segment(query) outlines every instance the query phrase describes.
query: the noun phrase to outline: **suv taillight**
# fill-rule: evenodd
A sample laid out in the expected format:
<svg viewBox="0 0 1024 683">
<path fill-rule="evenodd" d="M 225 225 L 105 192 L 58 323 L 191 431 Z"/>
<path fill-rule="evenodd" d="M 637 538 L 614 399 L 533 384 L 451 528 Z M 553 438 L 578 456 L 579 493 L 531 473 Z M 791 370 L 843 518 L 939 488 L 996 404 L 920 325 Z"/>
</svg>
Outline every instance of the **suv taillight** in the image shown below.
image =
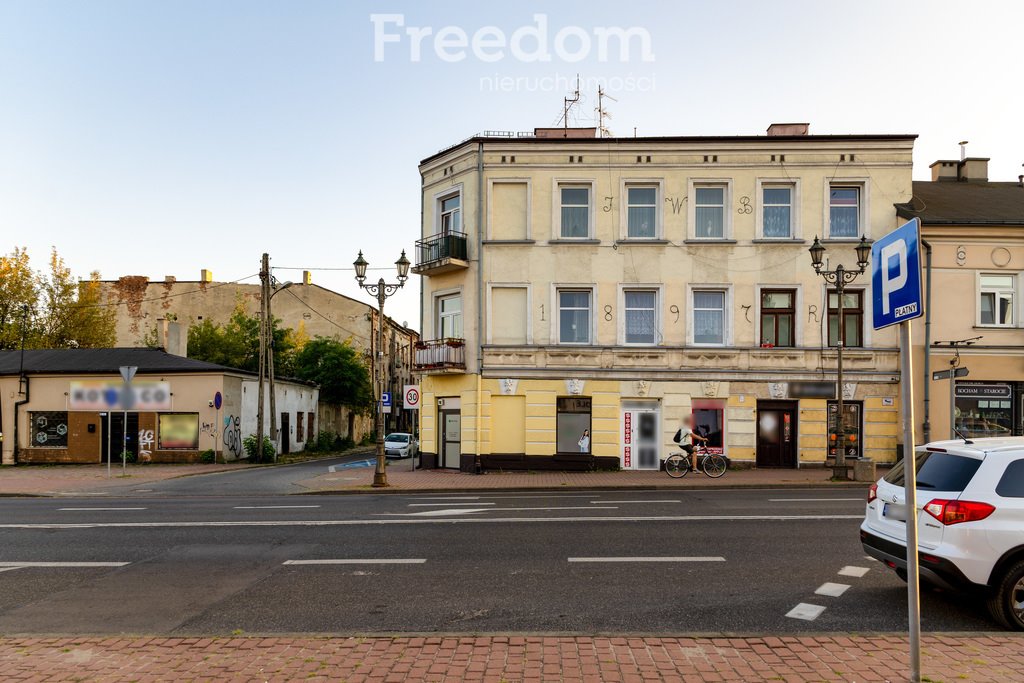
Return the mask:
<svg viewBox="0 0 1024 683">
<path fill-rule="evenodd" d="M 869 487 L 867 499 L 867 503 L 871 503 L 873 501 L 877 498 L 877 483 L 874 483 Z"/>
<path fill-rule="evenodd" d="M 997 509 L 989 504 L 981 502 L 935 499 L 924 506 L 923 510 L 945 525 L 951 525 L 965 522 L 980 521 L 991 515 Z"/>
</svg>

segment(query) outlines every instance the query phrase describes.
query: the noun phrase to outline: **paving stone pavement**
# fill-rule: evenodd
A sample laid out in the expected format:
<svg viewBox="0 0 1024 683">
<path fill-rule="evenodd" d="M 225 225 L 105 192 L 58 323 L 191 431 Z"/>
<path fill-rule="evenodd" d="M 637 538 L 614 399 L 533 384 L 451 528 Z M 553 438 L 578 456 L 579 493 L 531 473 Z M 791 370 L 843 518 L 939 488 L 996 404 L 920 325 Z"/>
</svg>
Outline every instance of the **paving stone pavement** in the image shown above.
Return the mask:
<svg viewBox="0 0 1024 683">
<path fill-rule="evenodd" d="M 120 638 L 0 638 L 0 675 L 4 681 L 75 681 L 100 683 L 166 681 L 336 681 L 378 683 L 409 681 L 474 681 L 518 683 L 543 681 L 631 683 L 635 681 L 709 682 L 714 681 L 822 681 L 875 682 L 908 680 L 906 638 L 882 634 L 869 636 L 731 637 L 618 637 L 540 636 L 328 637 Z M 1024 681 L 1024 634 L 994 634 L 986 635 L 925 635 L 922 648 L 923 680 L 935 683 Z"/>
</svg>

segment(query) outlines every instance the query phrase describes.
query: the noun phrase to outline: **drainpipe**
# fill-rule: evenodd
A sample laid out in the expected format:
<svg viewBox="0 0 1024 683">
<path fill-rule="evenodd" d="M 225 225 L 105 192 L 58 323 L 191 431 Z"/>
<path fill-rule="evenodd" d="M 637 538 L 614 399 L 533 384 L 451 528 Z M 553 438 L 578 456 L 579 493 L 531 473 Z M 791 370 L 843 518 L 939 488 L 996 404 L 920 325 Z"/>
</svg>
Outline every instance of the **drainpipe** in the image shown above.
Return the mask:
<svg viewBox="0 0 1024 683">
<path fill-rule="evenodd" d="M 25 392 L 25 398 L 19 400 L 14 403 L 14 428 L 13 435 L 14 439 L 13 450 L 13 460 L 14 464 L 18 464 L 18 458 L 20 450 L 19 443 L 19 407 L 29 402 L 30 398 L 30 384 L 28 375 L 22 373 L 19 379 L 19 391 L 21 382 L 24 382 Z"/>
<path fill-rule="evenodd" d="M 931 312 L 932 246 L 925 240 L 921 240 L 925 250 L 926 297 L 925 306 L 925 334 L 923 372 L 924 376 L 923 397 L 924 418 L 923 425 L 923 442 L 929 444 L 931 427 L 930 418 L 930 384 L 931 380 L 930 363 L 931 323 Z"/>
<path fill-rule="evenodd" d="M 482 383 L 482 369 L 483 353 L 482 349 L 483 329 L 483 234 L 484 228 L 482 224 L 483 206 L 483 142 L 479 141 L 477 155 L 477 196 L 476 219 L 477 243 L 477 342 L 476 420 L 475 424 L 476 434 L 476 449 L 474 472 L 482 473 L 481 447 Z"/>
</svg>

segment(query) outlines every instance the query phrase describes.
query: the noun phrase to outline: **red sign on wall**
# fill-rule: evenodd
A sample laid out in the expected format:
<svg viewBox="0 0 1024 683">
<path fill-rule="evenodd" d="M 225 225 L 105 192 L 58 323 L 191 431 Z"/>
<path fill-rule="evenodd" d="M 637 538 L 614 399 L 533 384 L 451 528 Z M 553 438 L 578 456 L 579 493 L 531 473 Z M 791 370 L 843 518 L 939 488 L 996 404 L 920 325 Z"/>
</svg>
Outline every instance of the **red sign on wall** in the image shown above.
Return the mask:
<svg viewBox="0 0 1024 683">
<path fill-rule="evenodd" d="M 631 424 L 632 412 L 624 412 L 624 448 L 623 467 L 627 468 L 631 467 Z"/>
</svg>

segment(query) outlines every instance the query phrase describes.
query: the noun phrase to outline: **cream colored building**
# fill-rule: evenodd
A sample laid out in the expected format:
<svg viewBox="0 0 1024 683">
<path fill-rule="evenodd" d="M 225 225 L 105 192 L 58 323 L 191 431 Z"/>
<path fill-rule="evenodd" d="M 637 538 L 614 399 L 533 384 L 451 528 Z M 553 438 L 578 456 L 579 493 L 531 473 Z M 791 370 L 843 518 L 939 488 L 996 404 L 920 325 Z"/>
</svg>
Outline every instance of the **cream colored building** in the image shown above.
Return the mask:
<svg viewBox="0 0 1024 683">
<path fill-rule="evenodd" d="M 950 415 L 952 406 L 957 429 L 966 437 L 1024 435 L 1024 305 L 1022 274 L 1024 270 L 1024 177 L 1014 182 L 995 182 L 988 179 L 987 158 L 968 158 L 962 160 L 939 160 L 931 165 L 932 181 L 913 182 L 914 199 L 897 207 L 901 219 L 920 218 L 922 238 L 925 242 L 925 282 L 931 281 L 931 306 L 926 306 L 927 316 L 914 322 L 916 429 L 917 438 L 922 441 L 951 438 Z M 951 387 L 951 379 L 931 379 L 934 373 L 951 370 L 954 360 L 957 368 L 968 372 Z"/>
<path fill-rule="evenodd" d="M 597 138 L 593 129 L 538 129 L 532 134 L 489 134 L 471 138 L 421 161 L 423 226 L 414 271 L 422 275 L 422 337 L 414 363 L 422 374 L 421 448 L 426 466 L 478 468 L 654 467 L 675 448 L 671 440 L 684 414 L 735 462 L 794 468 L 826 460 L 826 418 L 836 370 L 834 295 L 826 302 L 826 285 L 812 268 L 807 249 L 816 235 L 823 239 L 830 265 L 854 266 L 857 241 L 882 236 L 898 225 L 894 204 L 910 200 L 913 135 L 809 135 L 806 124 L 773 125 L 765 136 L 629 138 Z M 896 331 L 871 329 L 870 278 L 866 275 L 848 288 L 846 374 L 848 454 L 893 461 L 898 429 L 898 360 Z"/>
</svg>

